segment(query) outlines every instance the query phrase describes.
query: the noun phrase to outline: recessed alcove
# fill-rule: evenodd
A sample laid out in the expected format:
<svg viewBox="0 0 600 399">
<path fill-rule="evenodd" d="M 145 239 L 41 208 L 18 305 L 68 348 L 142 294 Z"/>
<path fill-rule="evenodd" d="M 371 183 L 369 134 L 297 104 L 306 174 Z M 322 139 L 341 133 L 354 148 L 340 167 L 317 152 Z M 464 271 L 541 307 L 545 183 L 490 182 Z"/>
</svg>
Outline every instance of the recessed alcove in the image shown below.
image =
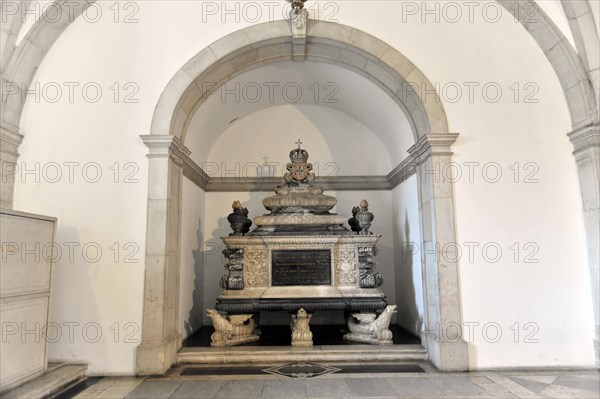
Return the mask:
<svg viewBox="0 0 600 399">
<path fill-rule="evenodd" d="M 261 203 L 281 183 L 289 152 L 298 138 L 309 153 L 318 181 L 322 178 L 360 177 L 365 181 L 384 178 L 408 156 L 407 150 L 415 143 L 413 130 L 403 110 L 382 90 L 362 75 L 332 64 L 309 62 L 299 63 L 281 62 L 244 72 L 226 83 L 214 86 L 214 93 L 198 106 L 188 125 L 184 144 L 191 152 L 190 158 L 203 169 L 210 179 L 229 179 L 230 184 L 227 189 L 204 190 L 185 177 L 183 182 L 182 207 L 180 301 L 180 331 L 185 337 L 200 331 L 191 341 L 200 342 L 197 338 L 210 332 L 211 322 L 205 310 L 213 307 L 220 292 L 219 281 L 224 272 L 225 258 L 220 254 L 224 246 L 219 238 L 232 232 L 225 217 L 231 212 L 231 202 L 239 199 L 249 211 L 250 219 L 268 213 Z M 420 335 L 423 316 L 423 296 L 420 255 L 409 251 L 409 242 L 419 242 L 419 214 L 416 178 L 412 177 L 393 188 L 371 189 L 366 185 L 325 193 L 337 197 L 338 204 L 332 211 L 350 218 L 352 207 L 366 198 L 375 217 L 371 231 L 381 235 L 377 260 L 384 279 L 382 288 L 389 304 L 398 304 L 398 312 L 393 320 L 394 328 L 402 338 L 396 342 L 414 343 Z M 311 324 L 326 334 L 343 325 L 343 312 L 322 311 L 315 314 Z M 261 313 L 260 324 L 276 326 L 289 324 L 289 316 L 283 312 Z M 260 187 L 252 190 L 235 189 L 235 183 L 260 182 Z"/>
</svg>

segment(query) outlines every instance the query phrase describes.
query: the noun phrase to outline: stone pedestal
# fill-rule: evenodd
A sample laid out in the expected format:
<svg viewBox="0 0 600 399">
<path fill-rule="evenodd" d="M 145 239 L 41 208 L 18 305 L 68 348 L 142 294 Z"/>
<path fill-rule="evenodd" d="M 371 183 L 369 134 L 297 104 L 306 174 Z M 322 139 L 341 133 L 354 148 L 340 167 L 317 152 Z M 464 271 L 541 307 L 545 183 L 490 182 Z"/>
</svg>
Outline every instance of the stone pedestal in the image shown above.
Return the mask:
<svg viewBox="0 0 600 399">
<path fill-rule="evenodd" d="M 0 323 L 2 327 L 2 339 L 0 343 L 0 391 L 5 391 L 43 374 L 47 367 L 47 345 L 46 334 L 50 334 L 47 329 L 50 305 L 50 291 L 53 262 L 56 256 L 54 240 L 56 218 L 3 209 L 0 212 L 0 232 L 2 261 L 0 268 Z"/>
<path fill-rule="evenodd" d="M 292 331 L 291 340 L 291 346 L 302 346 L 304 347 L 313 345 L 312 336 L 312 332 L 310 331 L 309 324 L 312 314 L 308 314 L 302 307 L 297 313 L 291 315 L 292 320 L 290 326 Z"/>
<path fill-rule="evenodd" d="M 379 315 L 373 312 L 367 313 L 356 313 L 348 315 L 347 319 L 347 323 L 350 333 L 344 334 L 344 340 L 355 342 L 380 345 L 392 345 L 393 334 L 389 329 L 389 325 L 393 314 L 396 313 L 397 305 L 390 305 Z"/>
</svg>

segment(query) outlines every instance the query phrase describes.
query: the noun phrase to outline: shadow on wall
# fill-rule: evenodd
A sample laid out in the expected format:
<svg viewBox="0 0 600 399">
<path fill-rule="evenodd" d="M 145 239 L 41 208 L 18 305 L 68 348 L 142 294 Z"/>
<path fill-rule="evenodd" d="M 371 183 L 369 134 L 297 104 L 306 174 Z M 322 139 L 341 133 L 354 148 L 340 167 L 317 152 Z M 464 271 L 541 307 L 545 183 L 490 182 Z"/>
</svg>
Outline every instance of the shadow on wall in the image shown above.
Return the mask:
<svg viewBox="0 0 600 399">
<path fill-rule="evenodd" d="M 194 287 L 192 297 L 192 306 L 190 310 L 188 319 L 184 324 L 185 329 L 188 337 L 197 331 L 202 327 L 203 313 L 203 294 L 202 283 L 204 279 L 204 266 L 206 257 L 206 253 L 203 250 L 203 238 L 201 226 L 201 219 L 198 219 L 198 227 L 196 233 L 196 240 L 197 248 L 192 251 L 194 262 Z"/>
<path fill-rule="evenodd" d="M 398 264 L 396 272 L 397 296 L 398 307 L 397 320 L 397 325 L 403 329 L 418 337 L 420 336 L 420 330 L 422 322 L 417 305 L 416 294 L 414 285 L 413 264 L 413 256 L 407 245 L 410 235 L 410 226 L 407 211 L 404 218 L 405 222 L 402 229 L 402 225 L 398 230 L 396 257 Z"/>
<path fill-rule="evenodd" d="M 205 313 L 207 309 L 214 309 L 217 301 L 217 297 L 221 294 L 222 290 L 219 284 L 222 276 L 226 274 L 225 264 L 226 260 L 222 253 L 225 248 L 225 246 L 220 238 L 228 235 L 233 232 L 226 217 L 232 212 L 231 204 L 242 195 L 247 193 L 228 193 L 222 195 L 226 198 L 219 202 L 219 208 L 206 211 L 213 212 L 223 215 L 218 218 L 216 228 L 213 230 L 205 243 L 205 249 L 202 254 L 205 266 L 204 270 L 203 293 L 204 306 L 199 317 L 204 320 L 204 324 L 212 326 L 212 320 Z M 251 192 L 250 200 L 242 201 L 242 206 L 249 208 L 249 216 L 251 219 L 258 214 L 255 204 L 256 198 L 259 194 L 255 192 Z M 253 223 L 251 230 L 256 227 Z"/>
</svg>

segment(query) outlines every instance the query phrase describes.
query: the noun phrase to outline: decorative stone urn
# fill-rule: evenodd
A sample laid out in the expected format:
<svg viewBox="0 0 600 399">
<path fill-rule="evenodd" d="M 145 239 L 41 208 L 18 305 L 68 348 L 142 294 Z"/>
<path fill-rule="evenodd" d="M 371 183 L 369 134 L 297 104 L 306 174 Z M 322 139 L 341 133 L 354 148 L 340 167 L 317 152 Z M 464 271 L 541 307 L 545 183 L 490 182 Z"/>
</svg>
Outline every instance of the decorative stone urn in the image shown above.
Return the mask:
<svg viewBox="0 0 600 399">
<path fill-rule="evenodd" d="M 246 232 L 248 232 L 252 222 L 247 216 L 249 211 L 245 208 L 243 208 L 240 201 L 235 200 L 232 205 L 233 212 L 228 215 L 227 219 L 233 231 L 229 236 L 238 236 L 242 235 Z"/>
<path fill-rule="evenodd" d="M 356 219 L 361 230 L 360 230 L 359 234 L 368 235 L 369 233 L 369 229 L 374 218 L 374 216 L 368 209 L 369 205 L 367 201 L 363 199 L 360 203 L 360 207 L 358 211 L 355 216 L 355 220 Z"/>
</svg>

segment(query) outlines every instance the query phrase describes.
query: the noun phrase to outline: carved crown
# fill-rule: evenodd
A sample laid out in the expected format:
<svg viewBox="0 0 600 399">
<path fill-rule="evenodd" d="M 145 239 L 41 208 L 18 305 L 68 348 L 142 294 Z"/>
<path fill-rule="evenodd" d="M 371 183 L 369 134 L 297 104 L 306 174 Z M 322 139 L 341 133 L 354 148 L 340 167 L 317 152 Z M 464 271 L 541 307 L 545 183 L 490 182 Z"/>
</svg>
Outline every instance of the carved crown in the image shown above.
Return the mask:
<svg viewBox="0 0 600 399">
<path fill-rule="evenodd" d="M 299 148 L 290 151 L 289 157 L 292 163 L 307 163 L 308 158 L 309 156 L 307 151 L 303 149 Z"/>
</svg>

